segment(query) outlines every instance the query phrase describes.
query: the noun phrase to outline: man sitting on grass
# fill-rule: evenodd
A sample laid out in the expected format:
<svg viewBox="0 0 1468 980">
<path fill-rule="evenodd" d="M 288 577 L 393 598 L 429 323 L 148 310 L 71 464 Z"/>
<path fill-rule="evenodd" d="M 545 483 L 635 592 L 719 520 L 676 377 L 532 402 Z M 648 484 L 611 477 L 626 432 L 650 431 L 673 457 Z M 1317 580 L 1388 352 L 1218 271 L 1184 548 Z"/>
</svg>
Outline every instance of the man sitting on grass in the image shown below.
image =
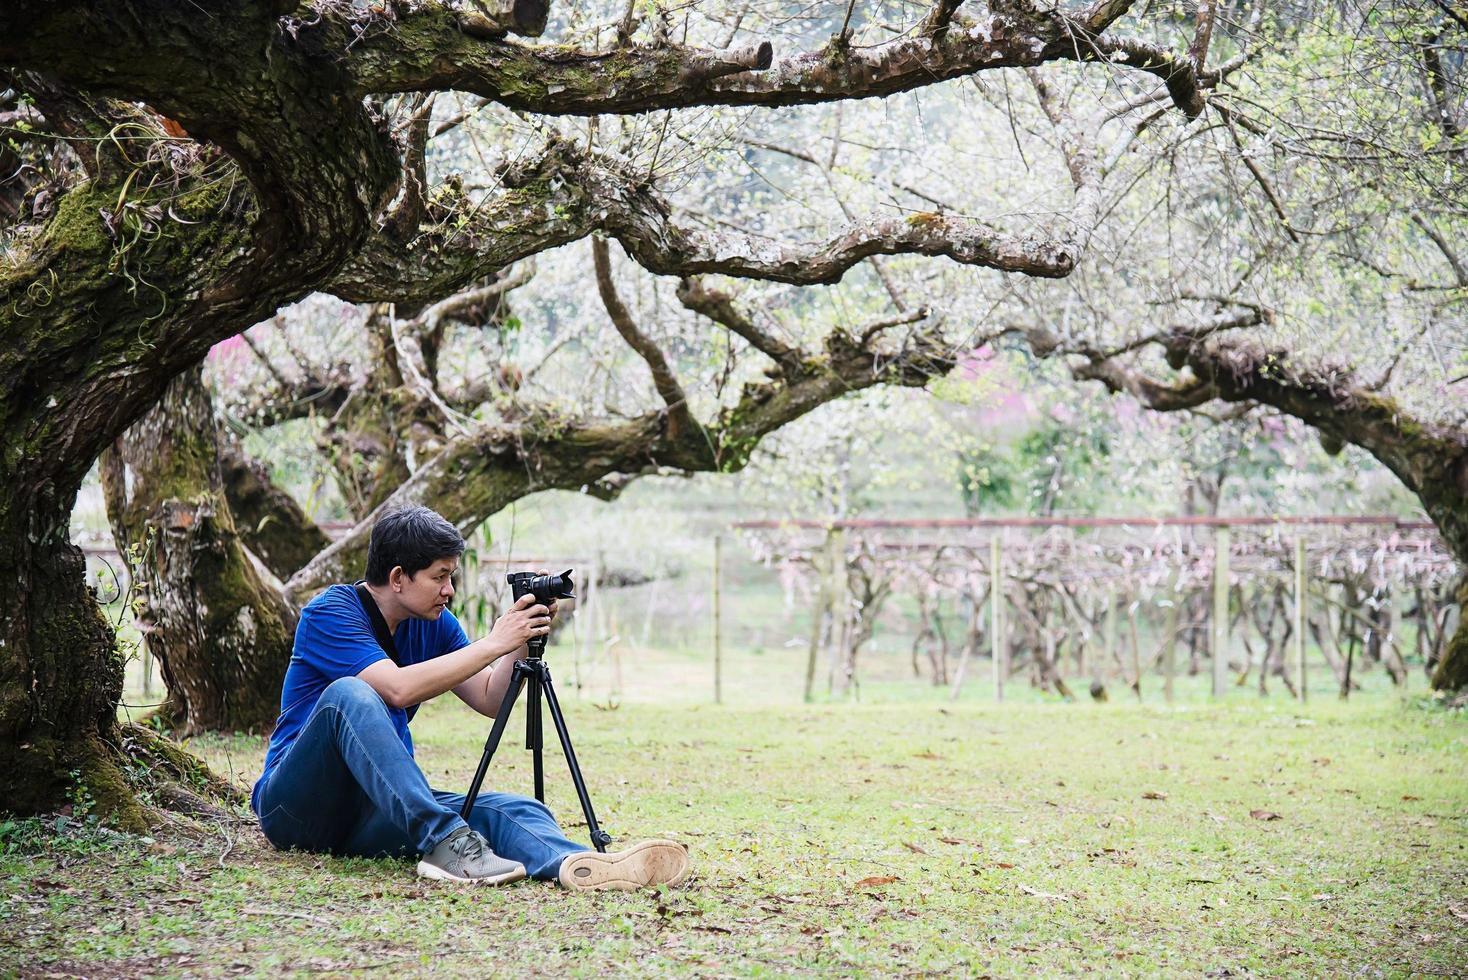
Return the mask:
<svg viewBox="0 0 1468 980">
<path fill-rule="evenodd" d="M 453 577 L 466 543 L 453 525 L 428 508 L 412 507 L 382 516 L 371 533 L 364 597 L 349 585 L 332 585 L 303 608 L 282 690 L 281 710 L 251 802 L 266 836 L 275 847 L 363 856 L 421 855 L 417 873 L 433 879 L 500 884 L 531 876 L 575 890 L 627 889 L 682 880 L 689 862 L 683 846 L 653 839 L 619 852 L 598 853 L 568 840 L 545 805 L 533 799 L 504 793 L 479 794 L 467 823 L 459 816 L 465 796 L 432 789 L 415 761 L 408 725 L 419 704 L 451 690 L 482 715 L 494 717 L 529 638 L 548 634 L 556 609 L 525 595 L 495 623 L 489 635 L 472 643 L 447 607 L 455 591 Z M 378 645 L 364 598 L 374 601 L 393 636 L 396 662 Z"/>
</svg>

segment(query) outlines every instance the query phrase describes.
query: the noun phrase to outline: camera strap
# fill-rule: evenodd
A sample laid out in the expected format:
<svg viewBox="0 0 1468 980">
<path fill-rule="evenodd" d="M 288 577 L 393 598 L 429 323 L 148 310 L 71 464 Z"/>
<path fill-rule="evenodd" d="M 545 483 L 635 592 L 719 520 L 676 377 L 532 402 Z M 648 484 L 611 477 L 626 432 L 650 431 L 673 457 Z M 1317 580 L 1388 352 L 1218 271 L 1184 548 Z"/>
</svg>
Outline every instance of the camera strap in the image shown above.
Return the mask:
<svg viewBox="0 0 1468 980">
<path fill-rule="evenodd" d="M 374 635 L 379 645 L 396 666 L 402 666 L 392 633 L 375 600 L 367 588 L 364 581 L 358 581 L 353 587 L 371 623 Z"/>
</svg>

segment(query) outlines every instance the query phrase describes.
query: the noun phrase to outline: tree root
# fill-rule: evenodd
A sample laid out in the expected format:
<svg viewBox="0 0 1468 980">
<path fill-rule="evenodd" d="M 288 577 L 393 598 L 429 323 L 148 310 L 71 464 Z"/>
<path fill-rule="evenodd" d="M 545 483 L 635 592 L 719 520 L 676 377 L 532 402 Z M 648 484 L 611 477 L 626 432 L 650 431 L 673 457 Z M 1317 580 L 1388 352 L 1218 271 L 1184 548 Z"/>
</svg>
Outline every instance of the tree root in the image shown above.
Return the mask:
<svg viewBox="0 0 1468 980">
<path fill-rule="evenodd" d="M 218 818 L 228 817 L 227 807 L 236 807 L 245 804 L 246 796 L 241 789 L 213 772 L 203 761 L 191 755 L 176 743 L 151 728 L 135 723 L 120 725 L 118 749 L 129 782 L 140 802 L 149 800 L 158 808 L 195 817 Z"/>
</svg>

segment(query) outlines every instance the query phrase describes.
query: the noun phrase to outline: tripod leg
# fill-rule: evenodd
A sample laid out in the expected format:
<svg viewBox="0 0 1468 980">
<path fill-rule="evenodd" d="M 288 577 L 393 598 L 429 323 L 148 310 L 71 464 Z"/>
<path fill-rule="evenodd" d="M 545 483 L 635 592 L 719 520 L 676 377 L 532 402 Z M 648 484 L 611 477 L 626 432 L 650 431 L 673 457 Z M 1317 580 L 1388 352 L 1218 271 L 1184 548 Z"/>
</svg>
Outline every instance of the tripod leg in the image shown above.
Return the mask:
<svg viewBox="0 0 1468 980">
<path fill-rule="evenodd" d="M 543 688 L 542 675 L 544 671 L 543 666 L 541 670 L 531 675 L 529 699 L 527 703 L 527 736 L 532 756 L 535 799 L 544 803 L 543 742 L 543 728 L 541 716 L 541 692 Z"/>
<path fill-rule="evenodd" d="M 527 671 L 523 661 L 518 661 L 515 665 L 511 682 L 498 709 L 479 764 L 466 794 L 460 816 L 464 819 L 468 819 L 492 757 L 504 732 L 510 713 L 523 685 Z"/>
<path fill-rule="evenodd" d="M 545 670 L 541 682 L 548 707 L 560 741 L 577 794 L 586 818 L 593 846 L 600 852 L 605 852 L 606 846 L 611 840 L 611 836 L 600 828 L 579 766 L 576 759 L 564 718 L 555 695 L 548 670 Z"/>
</svg>

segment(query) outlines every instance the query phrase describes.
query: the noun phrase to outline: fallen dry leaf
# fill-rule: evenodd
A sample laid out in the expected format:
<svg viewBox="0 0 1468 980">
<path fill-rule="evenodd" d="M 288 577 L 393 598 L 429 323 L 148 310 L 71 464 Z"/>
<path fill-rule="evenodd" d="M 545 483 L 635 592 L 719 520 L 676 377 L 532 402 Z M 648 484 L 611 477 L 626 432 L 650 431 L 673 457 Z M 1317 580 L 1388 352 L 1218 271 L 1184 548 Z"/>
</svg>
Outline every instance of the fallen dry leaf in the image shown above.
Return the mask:
<svg viewBox="0 0 1468 980">
<path fill-rule="evenodd" d="M 1051 900 L 1062 901 L 1067 901 L 1069 897 L 1065 895 L 1055 894 L 1043 892 L 1032 888 L 1026 885 L 1021 884 L 1018 887 L 1021 892 L 1033 896 Z"/>
<path fill-rule="evenodd" d="M 1401 800 L 1406 801 L 1419 801 L 1421 798 L 1417 796 L 1409 794 L 1405 794 L 1401 796 Z"/>
<path fill-rule="evenodd" d="M 995 866 L 1002 869 L 1011 869 L 1015 867 L 1015 865 L 1011 863 L 1005 862 L 996 862 Z"/>
<path fill-rule="evenodd" d="M 886 885 L 898 881 L 898 877 L 885 875 L 883 876 L 873 876 L 865 878 L 857 882 L 854 887 L 868 887 Z"/>
<path fill-rule="evenodd" d="M 1142 793 L 1142 798 L 1152 800 L 1166 800 L 1168 797 L 1166 793 L 1153 790 L 1149 790 Z"/>
<path fill-rule="evenodd" d="M 930 853 L 923 848 L 913 843 L 904 841 L 902 845 L 912 852 L 918 854 L 927 855 Z"/>
<path fill-rule="evenodd" d="M 1257 820 L 1269 821 L 1282 819 L 1278 813 L 1260 809 L 1250 810 L 1250 816 Z"/>
<path fill-rule="evenodd" d="M 914 757 L 916 758 L 928 760 L 941 760 L 943 757 L 930 751 L 927 751 L 915 754 Z"/>
</svg>

